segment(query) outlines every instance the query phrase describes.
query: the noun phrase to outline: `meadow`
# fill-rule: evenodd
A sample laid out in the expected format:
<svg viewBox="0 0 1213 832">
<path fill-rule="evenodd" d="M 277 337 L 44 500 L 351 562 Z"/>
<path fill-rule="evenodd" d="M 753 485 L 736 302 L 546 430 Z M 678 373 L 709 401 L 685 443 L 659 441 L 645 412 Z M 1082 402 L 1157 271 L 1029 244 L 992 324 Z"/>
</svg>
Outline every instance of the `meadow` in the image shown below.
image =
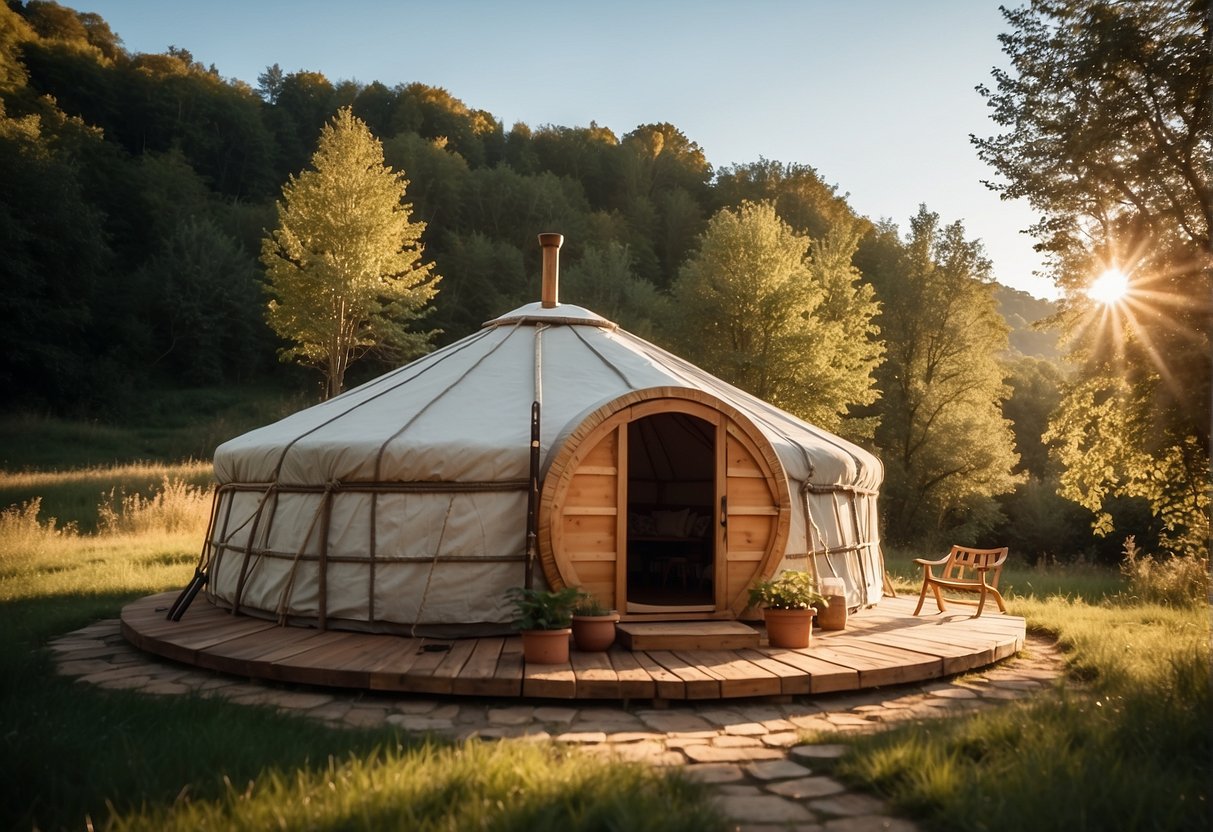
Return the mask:
<svg viewBox="0 0 1213 832">
<path fill-rule="evenodd" d="M 98 619 L 116 617 L 124 603 L 147 594 L 183 586 L 193 572 L 209 508 L 209 468 L 202 462 L 99 464 L 0 472 L 0 493 L 8 506 L 0 519 L 0 717 L 5 776 L 0 779 L 0 825 L 10 828 L 192 829 L 196 828 L 625 829 L 724 829 L 703 788 L 674 774 L 608 763 L 552 746 L 474 742 L 455 744 L 389 730 L 340 730 L 266 709 L 192 697 L 152 697 L 79 685 L 56 675 L 46 642 Z M 1081 565 L 1009 568 L 1003 575 L 1013 613 L 1027 616 L 1031 628 L 1056 636 L 1068 652 L 1069 679 L 1049 694 L 970 717 L 905 726 L 876 736 L 844 738 L 854 750 L 837 765 L 835 774 L 885 797 L 928 829 L 1208 829 L 1211 705 L 1208 608 L 1202 596 L 1176 594 L 1167 569 L 1138 559 L 1128 572 Z M 889 570 L 900 590 L 916 592 L 912 552 L 888 552 Z"/>
</svg>

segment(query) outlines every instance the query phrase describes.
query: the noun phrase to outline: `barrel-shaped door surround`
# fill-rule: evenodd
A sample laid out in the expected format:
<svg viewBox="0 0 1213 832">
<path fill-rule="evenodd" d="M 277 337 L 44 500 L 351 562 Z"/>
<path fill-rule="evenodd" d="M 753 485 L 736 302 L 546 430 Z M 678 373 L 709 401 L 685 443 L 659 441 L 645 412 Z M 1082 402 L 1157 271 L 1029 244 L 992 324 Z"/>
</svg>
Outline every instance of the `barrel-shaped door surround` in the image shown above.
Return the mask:
<svg viewBox="0 0 1213 832">
<path fill-rule="evenodd" d="M 787 541 L 792 508 L 785 472 L 771 444 L 746 415 L 733 406 L 701 390 L 664 387 L 631 392 L 595 410 L 572 431 L 556 451 L 543 482 L 539 518 L 539 552 L 546 579 L 553 587 L 577 586 L 593 594 L 605 606 L 626 610 L 627 575 L 628 423 L 660 413 L 684 413 L 712 424 L 716 431 L 714 531 L 715 609 L 703 617 L 734 617 L 747 607 L 747 590 L 755 579 L 770 576 L 779 566 Z"/>
</svg>

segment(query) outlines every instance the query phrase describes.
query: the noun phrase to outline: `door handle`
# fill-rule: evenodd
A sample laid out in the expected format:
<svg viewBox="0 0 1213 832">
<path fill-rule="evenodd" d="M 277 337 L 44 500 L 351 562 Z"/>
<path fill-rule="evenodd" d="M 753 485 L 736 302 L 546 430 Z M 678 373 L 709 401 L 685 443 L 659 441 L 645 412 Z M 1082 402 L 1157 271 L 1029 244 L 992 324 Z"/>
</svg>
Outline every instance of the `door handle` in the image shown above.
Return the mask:
<svg viewBox="0 0 1213 832">
<path fill-rule="evenodd" d="M 720 527 L 727 527 L 727 496 L 722 496 L 720 499 Z"/>
</svg>

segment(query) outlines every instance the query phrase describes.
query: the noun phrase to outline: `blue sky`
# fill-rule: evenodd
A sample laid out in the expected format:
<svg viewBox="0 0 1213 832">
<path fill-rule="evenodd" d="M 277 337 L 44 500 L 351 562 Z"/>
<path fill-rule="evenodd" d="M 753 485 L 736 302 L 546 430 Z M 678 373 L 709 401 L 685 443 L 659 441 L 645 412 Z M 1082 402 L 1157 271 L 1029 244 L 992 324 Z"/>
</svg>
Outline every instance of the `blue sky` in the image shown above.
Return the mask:
<svg viewBox="0 0 1213 832">
<path fill-rule="evenodd" d="M 323 72 L 330 80 L 395 83 L 418 81 L 445 88 L 470 106 L 489 111 L 505 124 L 604 125 L 622 135 L 640 124 L 668 120 L 699 144 L 715 167 L 765 158 L 812 165 L 865 216 L 892 219 L 904 228 L 922 202 L 947 222 L 963 220 L 969 237 L 982 238 L 999 281 L 1039 296 L 1057 296 L 1050 281 L 1032 275 L 1042 267 L 1029 236 L 1019 233 L 1036 219 L 1026 204 L 1003 202 L 979 181 L 994 174 L 978 160 L 967 136 L 995 132 L 975 85 L 990 82 L 990 69 L 1005 63 L 996 36 L 1006 28 L 995 0 L 753 0 L 746 2 L 659 0 L 590 3 L 529 0 L 344 0 L 210 0 L 206 3 L 145 0 L 65 0 L 68 6 L 101 13 L 131 52 L 162 52 L 169 44 L 188 49 L 203 63 L 251 84 L 267 65 Z"/>
</svg>

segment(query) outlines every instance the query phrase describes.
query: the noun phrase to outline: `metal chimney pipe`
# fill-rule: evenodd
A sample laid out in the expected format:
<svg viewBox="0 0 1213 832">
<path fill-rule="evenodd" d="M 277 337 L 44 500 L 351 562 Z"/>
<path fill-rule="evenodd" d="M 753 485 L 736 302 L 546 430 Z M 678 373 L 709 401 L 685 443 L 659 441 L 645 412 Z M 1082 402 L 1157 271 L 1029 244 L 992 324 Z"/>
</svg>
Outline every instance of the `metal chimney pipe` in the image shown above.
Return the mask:
<svg viewBox="0 0 1213 832">
<path fill-rule="evenodd" d="M 540 233 L 538 237 L 542 250 L 543 258 L 541 296 L 541 307 L 546 308 L 554 308 L 558 306 L 558 287 L 559 249 L 563 242 L 562 234 L 555 233 Z"/>
</svg>

